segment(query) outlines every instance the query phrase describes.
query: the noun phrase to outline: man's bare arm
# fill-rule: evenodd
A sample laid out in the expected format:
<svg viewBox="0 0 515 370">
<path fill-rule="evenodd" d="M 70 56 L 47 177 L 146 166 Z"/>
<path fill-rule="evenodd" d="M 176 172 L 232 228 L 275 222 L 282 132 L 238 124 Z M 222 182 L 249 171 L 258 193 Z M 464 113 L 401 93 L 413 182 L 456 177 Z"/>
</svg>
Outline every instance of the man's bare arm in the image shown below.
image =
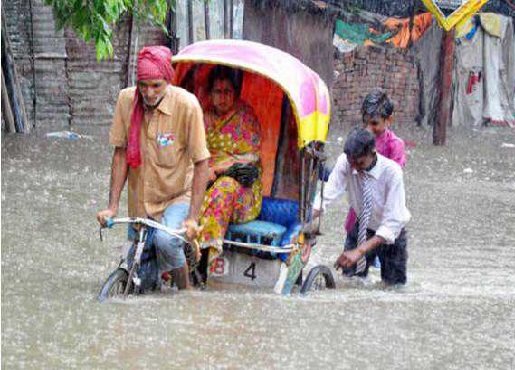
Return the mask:
<svg viewBox="0 0 515 370">
<path fill-rule="evenodd" d="M 192 195 L 189 214 L 188 218 L 195 219 L 193 220 L 198 221 L 200 208 L 201 208 L 208 180 L 208 175 L 209 171 L 208 164 L 208 160 L 206 159 L 198 162 L 194 164 L 194 173 L 192 187 Z"/>
<path fill-rule="evenodd" d="M 345 251 L 341 253 L 336 262 L 338 266 L 346 267 L 346 268 L 354 266 L 358 262 L 361 257 L 366 255 L 370 251 L 371 251 L 381 244 L 385 243 L 385 240 L 381 236 L 374 235 L 374 236 L 358 246 L 357 248 Z"/>
<path fill-rule="evenodd" d="M 192 198 L 191 198 L 189 214 L 187 220 L 185 221 L 185 225 L 188 229 L 187 233 L 187 237 L 191 239 L 195 238 L 197 232 L 196 228 L 199 217 L 199 212 L 203 201 L 208 180 L 209 180 L 209 174 L 208 159 L 194 163 L 194 173 L 192 187 Z"/>
<path fill-rule="evenodd" d="M 110 183 L 109 200 L 108 208 L 102 211 L 97 214 L 97 220 L 101 225 L 105 225 L 105 220 L 108 218 L 115 217 L 118 211 L 119 203 L 122 191 L 128 176 L 128 165 L 126 159 L 126 148 L 116 147 L 113 154 L 112 162 Z"/>
</svg>

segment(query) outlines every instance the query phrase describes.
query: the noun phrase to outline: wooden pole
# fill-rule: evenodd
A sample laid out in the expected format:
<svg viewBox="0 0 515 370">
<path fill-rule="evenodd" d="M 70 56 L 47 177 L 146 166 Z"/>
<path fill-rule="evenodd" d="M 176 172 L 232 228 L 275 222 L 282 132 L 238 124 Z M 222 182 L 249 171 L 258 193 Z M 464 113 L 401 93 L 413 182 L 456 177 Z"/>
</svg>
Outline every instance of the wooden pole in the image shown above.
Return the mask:
<svg viewBox="0 0 515 370">
<path fill-rule="evenodd" d="M 126 62 L 125 60 L 126 66 L 125 71 L 126 75 L 123 88 L 125 88 L 131 85 L 132 83 L 131 68 L 130 69 L 131 59 L 132 42 L 133 20 L 133 16 L 131 12 L 128 16 L 128 20 L 127 43 L 127 49 Z"/>
<path fill-rule="evenodd" d="M 179 49 L 179 40 L 177 37 L 177 21 L 175 4 L 173 8 L 172 6 L 172 2 L 169 2 L 169 15 L 168 20 L 169 46 L 171 50 L 174 55 L 178 53 Z"/>
<path fill-rule="evenodd" d="M 446 141 L 446 129 L 450 122 L 451 114 L 452 84 L 452 80 L 454 49 L 454 29 L 449 30 L 451 31 L 444 32 L 442 39 L 440 61 L 439 99 L 437 109 L 437 118 L 433 128 L 433 145 L 445 145 Z"/>
<path fill-rule="evenodd" d="M 410 10 L 409 29 L 409 38 L 408 42 L 407 47 L 410 48 L 413 46 L 412 33 L 414 25 L 415 11 L 415 0 L 412 0 L 410 6 Z"/>
<path fill-rule="evenodd" d="M 15 125 L 14 116 L 11 107 L 5 82 L 4 74 L 2 68 L 1 81 L 1 102 L 2 114 L 4 118 L 6 125 L 6 132 L 16 132 Z"/>
<path fill-rule="evenodd" d="M 2 14 L 2 59 L 2 71 L 5 71 L 4 76 L 6 78 L 5 82 L 11 107 L 15 122 L 15 127 L 17 132 L 30 132 L 30 125 L 27 124 L 27 117 L 25 109 L 23 96 L 20 87 L 13 56 L 5 24 L 3 13 Z"/>
<path fill-rule="evenodd" d="M 211 38 L 210 35 L 210 17 L 209 0 L 204 0 L 204 5 L 205 25 L 205 36 L 206 40 L 209 40 Z"/>
<path fill-rule="evenodd" d="M 192 44 L 194 41 L 193 22 L 193 0 L 187 0 L 187 10 L 188 30 L 188 44 Z"/>
<path fill-rule="evenodd" d="M 224 27 L 223 25 L 224 33 L 224 37 L 225 39 L 230 38 L 229 27 L 229 15 L 228 6 L 229 8 L 228 0 L 224 0 L 223 2 L 223 6 L 224 22 L 223 21 Z"/>
<path fill-rule="evenodd" d="M 36 127 L 37 107 L 36 81 L 35 60 L 34 36 L 33 4 L 33 0 L 29 0 L 30 22 L 31 24 L 30 31 L 31 67 L 32 71 L 32 93 L 33 91 L 32 98 L 32 110 L 33 128 Z"/>
<path fill-rule="evenodd" d="M 234 12 L 234 2 L 233 0 L 229 0 L 229 36 L 232 40 L 234 33 L 234 18 L 233 20 Z"/>
</svg>

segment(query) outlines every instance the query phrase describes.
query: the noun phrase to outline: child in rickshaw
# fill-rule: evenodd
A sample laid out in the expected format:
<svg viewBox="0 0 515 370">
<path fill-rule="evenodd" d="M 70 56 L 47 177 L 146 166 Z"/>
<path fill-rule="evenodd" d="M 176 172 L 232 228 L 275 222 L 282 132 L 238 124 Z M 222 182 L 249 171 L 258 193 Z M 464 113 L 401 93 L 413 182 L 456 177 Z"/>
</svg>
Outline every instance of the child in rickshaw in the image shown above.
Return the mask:
<svg viewBox="0 0 515 370">
<path fill-rule="evenodd" d="M 201 210 L 200 224 L 202 229 L 199 240 L 202 249 L 208 248 L 208 268 L 212 263 L 222 252 L 224 236 L 230 223 L 242 223 L 250 221 L 258 217 L 262 206 L 261 155 L 261 140 L 260 125 L 251 107 L 239 98 L 240 94 L 241 83 L 238 79 L 240 71 L 224 66 L 216 66 L 210 73 L 208 79 L 208 92 L 211 105 L 204 113 L 204 117 L 207 145 L 211 155 L 209 162 L 209 177 L 212 184 L 207 190 Z M 245 173 L 244 179 L 237 176 L 240 169 Z"/>
</svg>

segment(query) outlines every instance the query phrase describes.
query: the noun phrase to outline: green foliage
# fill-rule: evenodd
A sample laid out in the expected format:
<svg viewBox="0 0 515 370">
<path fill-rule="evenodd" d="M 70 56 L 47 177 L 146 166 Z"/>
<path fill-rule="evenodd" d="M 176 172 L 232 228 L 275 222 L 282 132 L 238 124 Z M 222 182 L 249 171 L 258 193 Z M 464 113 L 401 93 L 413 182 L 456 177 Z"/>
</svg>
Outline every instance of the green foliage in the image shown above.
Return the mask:
<svg viewBox="0 0 515 370">
<path fill-rule="evenodd" d="M 166 32 L 165 22 L 168 8 L 169 5 L 174 10 L 176 0 L 153 0 L 45 0 L 45 3 L 52 6 L 57 29 L 62 29 L 67 26 L 71 27 L 76 34 L 78 36 L 86 42 L 93 40 L 95 44 L 96 50 L 97 60 L 101 60 L 113 56 L 114 51 L 112 42 L 113 38 L 113 29 L 125 13 L 131 14 L 137 22 L 145 21 L 149 21 L 160 27 Z"/>
</svg>

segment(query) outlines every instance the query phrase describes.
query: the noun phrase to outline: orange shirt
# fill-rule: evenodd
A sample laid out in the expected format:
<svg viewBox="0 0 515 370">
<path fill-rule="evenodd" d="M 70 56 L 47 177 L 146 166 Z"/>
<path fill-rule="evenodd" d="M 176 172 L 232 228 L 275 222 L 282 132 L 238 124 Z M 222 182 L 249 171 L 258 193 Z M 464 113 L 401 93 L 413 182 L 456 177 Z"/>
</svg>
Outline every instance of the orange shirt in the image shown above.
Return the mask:
<svg viewBox="0 0 515 370">
<path fill-rule="evenodd" d="M 169 205 L 181 202 L 190 202 L 193 173 L 193 164 L 206 159 L 210 157 L 206 144 L 202 110 L 195 96 L 183 89 L 169 85 L 164 98 L 153 112 L 145 112 L 140 137 L 140 146 L 142 163 L 137 169 L 129 167 L 128 182 L 128 212 L 130 217 L 150 217 L 159 220 L 165 210 Z M 130 87 L 120 92 L 110 132 L 110 144 L 116 147 L 126 147 L 130 124 L 135 87 Z"/>
</svg>

